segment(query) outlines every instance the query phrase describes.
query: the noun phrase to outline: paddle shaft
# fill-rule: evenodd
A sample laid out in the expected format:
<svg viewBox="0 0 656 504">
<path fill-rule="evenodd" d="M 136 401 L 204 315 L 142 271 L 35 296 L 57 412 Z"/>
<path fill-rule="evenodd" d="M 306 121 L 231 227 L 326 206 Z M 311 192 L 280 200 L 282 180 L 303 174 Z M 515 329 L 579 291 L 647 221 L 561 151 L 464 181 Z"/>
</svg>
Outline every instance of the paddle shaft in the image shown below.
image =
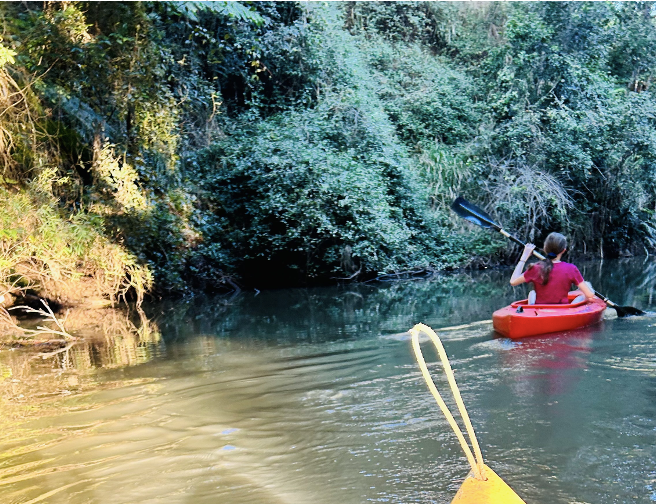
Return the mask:
<svg viewBox="0 0 656 504">
<path fill-rule="evenodd" d="M 500 233 L 508 238 L 512 241 L 521 246 L 521 247 L 525 247 L 526 244 L 503 229 L 503 228 L 495 226 Z M 545 260 L 545 256 L 544 256 L 535 250 L 531 253 L 541 260 Z"/>
</svg>

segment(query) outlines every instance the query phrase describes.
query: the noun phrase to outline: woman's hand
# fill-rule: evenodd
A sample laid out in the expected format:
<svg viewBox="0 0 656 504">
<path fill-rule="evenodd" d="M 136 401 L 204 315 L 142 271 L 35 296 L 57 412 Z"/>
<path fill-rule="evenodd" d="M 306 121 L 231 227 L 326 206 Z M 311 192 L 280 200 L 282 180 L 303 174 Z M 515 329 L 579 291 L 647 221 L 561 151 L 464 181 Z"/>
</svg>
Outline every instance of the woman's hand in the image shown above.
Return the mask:
<svg viewBox="0 0 656 504">
<path fill-rule="evenodd" d="M 525 244 L 524 250 L 521 257 L 521 260 L 526 261 L 529 259 L 536 247 L 535 245 L 531 243 L 526 243 L 528 244 Z"/>
</svg>

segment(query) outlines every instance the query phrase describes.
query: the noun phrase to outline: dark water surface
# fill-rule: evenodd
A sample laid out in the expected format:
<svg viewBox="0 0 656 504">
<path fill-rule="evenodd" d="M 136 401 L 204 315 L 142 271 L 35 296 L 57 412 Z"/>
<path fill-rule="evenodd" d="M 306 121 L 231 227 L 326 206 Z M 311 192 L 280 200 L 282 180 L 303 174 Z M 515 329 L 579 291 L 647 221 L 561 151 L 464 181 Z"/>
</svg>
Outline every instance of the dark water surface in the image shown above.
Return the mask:
<svg viewBox="0 0 656 504">
<path fill-rule="evenodd" d="M 617 319 L 611 309 L 599 326 L 560 335 L 530 338 L 516 342 L 494 336 L 489 322 L 492 311 L 525 294 L 524 288 L 508 287 L 509 270 L 376 285 L 242 293 L 237 298 L 163 303 L 147 307 L 147 321 L 106 320 L 91 340 L 45 358 L 21 350 L 0 353 L 1 400 L 0 441 L 0 501 L 11 503 L 228 503 L 449 503 L 469 469 L 455 437 L 427 389 L 413 357 L 407 330 L 420 321 L 436 329 L 443 340 L 487 463 L 530 504 L 594 504 L 656 501 L 656 316 Z M 616 302 L 655 311 L 656 262 L 629 259 L 580 267 L 586 278 Z M 437 364 L 429 364 L 444 395 L 448 388 Z M 434 351 L 423 345 L 428 362 L 435 363 Z"/>
</svg>

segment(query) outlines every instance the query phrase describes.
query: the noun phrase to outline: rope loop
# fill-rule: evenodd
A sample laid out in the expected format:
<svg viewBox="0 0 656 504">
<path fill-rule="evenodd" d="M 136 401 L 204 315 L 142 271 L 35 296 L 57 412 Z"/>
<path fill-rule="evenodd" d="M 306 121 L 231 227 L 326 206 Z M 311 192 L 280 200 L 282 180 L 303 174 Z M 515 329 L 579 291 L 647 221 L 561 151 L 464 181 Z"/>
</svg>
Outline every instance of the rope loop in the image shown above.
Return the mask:
<svg viewBox="0 0 656 504">
<path fill-rule="evenodd" d="M 473 477 L 482 481 L 486 481 L 482 454 L 469 417 L 463 402 L 446 353 L 439 337 L 431 328 L 423 324 L 417 324 L 410 331 L 412 338 L 412 345 L 418 363 L 428 387 L 457 437 L 459 441 L 472 470 Z M 437 349 L 439 355 L 454 398 L 463 421 L 475 454 L 475 458 L 461 430 L 436 387 L 429 372 L 421 351 L 419 341 L 419 334 L 422 332 L 428 335 Z"/>
</svg>

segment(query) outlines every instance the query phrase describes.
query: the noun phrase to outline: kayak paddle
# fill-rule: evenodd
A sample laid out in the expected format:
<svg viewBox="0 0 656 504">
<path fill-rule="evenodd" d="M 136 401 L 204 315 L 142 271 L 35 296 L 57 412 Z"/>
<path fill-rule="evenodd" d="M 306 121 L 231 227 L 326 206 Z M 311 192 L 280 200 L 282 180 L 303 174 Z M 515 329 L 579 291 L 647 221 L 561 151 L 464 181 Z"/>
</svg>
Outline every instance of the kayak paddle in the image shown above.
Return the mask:
<svg viewBox="0 0 656 504">
<path fill-rule="evenodd" d="M 512 241 L 524 248 L 525 244 L 505 230 L 498 224 L 485 212 L 476 206 L 467 201 L 463 197 L 459 197 L 452 203 L 451 207 L 459 216 L 481 227 L 498 231 Z M 633 315 L 644 315 L 645 311 L 629 306 L 619 306 L 606 297 L 595 290 L 595 295 L 603 300 L 610 307 L 616 310 L 618 318 Z M 544 261 L 545 257 L 534 249 L 533 254 L 539 259 Z"/>
</svg>

